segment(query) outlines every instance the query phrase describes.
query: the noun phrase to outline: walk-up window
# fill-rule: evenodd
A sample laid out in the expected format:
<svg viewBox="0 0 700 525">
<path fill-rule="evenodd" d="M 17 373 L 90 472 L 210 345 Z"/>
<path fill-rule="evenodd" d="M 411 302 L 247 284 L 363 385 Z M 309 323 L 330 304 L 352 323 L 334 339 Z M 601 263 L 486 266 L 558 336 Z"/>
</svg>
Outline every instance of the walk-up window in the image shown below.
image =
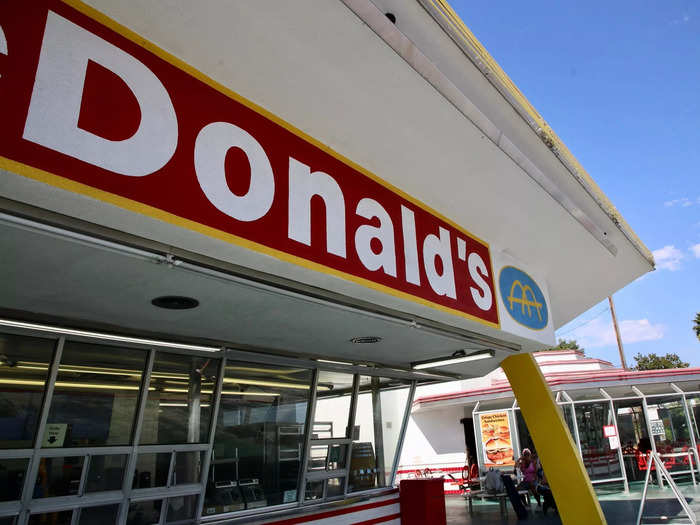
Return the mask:
<svg viewBox="0 0 700 525">
<path fill-rule="evenodd" d="M 312 370 L 302 368 L 256 365 L 240 362 L 228 361 L 226 365 L 204 507 L 204 515 L 210 515 L 295 502 L 297 498 L 306 422 L 312 386 Z"/>
<path fill-rule="evenodd" d="M 679 454 L 686 454 L 692 445 L 689 426 L 686 417 L 686 410 L 681 396 L 654 396 L 646 398 L 649 423 L 656 451 L 664 455 L 664 465 L 670 472 L 689 471 L 690 458 L 686 455 L 675 455 Z"/>
<path fill-rule="evenodd" d="M 643 453 L 651 448 L 648 431 L 648 425 L 644 409 L 642 398 L 619 399 L 613 403 L 619 431 L 619 439 L 622 449 L 626 473 L 628 481 L 636 481 L 643 480 L 647 466 Z"/>
<path fill-rule="evenodd" d="M 211 516 L 255 514 L 265 507 L 291 508 L 390 485 L 415 383 L 410 374 L 373 375 L 374 370 L 359 374 L 365 367 L 321 369 L 316 362 L 209 347 L 161 342 L 153 346 L 131 338 L 98 334 L 73 338 L 51 333 L 45 338 L 33 336 L 50 332 L 43 327 L 25 335 L 23 330 L 0 334 L 0 525 L 54 524 L 77 525 L 108 524 L 144 525 L 176 523 Z"/>
<path fill-rule="evenodd" d="M 611 448 L 609 439 L 605 436 L 604 427 L 614 425 L 614 416 L 610 404 L 606 401 L 578 403 L 574 404 L 582 456 L 584 465 L 592 481 L 604 479 L 618 479 L 622 477 L 622 472 L 618 451 Z"/>
<path fill-rule="evenodd" d="M 360 385 L 356 416 L 353 431 L 353 442 L 350 469 L 349 491 L 353 492 L 387 486 L 391 484 L 392 463 L 397 447 L 401 423 L 396 417 L 401 414 L 406 403 L 409 391 L 409 382 L 378 377 L 360 376 Z"/>
<path fill-rule="evenodd" d="M 700 428 L 699 424 L 700 418 L 700 394 L 690 394 L 686 396 L 690 419 L 694 435 L 696 441 L 700 440 Z"/>
<path fill-rule="evenodd" d="M 324 500 L 340 497 L 347 493 L 374 489 L 391 485 L 401 432 L 410 394 L 411 381 L 377 376 L 355 375 L 320 371 L 319 375 L 313 432 L 311 438 L 306 477 L 305 501 Z"/>
<path fill-rule="evenodd" d="M 205 454 L 209 447 L 210 423 L 215 387 L 221 360 L 105 343 L 38 338 L 7 334 L 0 337 L 0 515 L 23 523 L 164 523 L 193 518 L 196 514 Z"/>
</svg>

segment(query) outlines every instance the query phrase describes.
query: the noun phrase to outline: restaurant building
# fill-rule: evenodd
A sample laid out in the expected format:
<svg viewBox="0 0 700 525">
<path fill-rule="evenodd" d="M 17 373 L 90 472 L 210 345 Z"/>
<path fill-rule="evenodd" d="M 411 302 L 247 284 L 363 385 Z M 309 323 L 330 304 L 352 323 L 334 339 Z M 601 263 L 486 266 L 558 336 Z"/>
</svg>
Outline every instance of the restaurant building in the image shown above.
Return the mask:
<svg viewBox="0 0 700 525">
<path fill-rule="evenodd" d="M 445 2 L 372 0 L 216 2 L 74 0 L 11 0 L 0 3 L 0 396 L 0 524 L 300 523 L 400 522 L 395 473 L 416 386 L 485 375 L 503 363 L 530 363 L 530 353 L 553 343 L 555 329 L 654 267 L 652 256 L 600 189 Z M 518 395 L 522 404 L 548 391 L 538 377 Z M 566 429 L 553 413 L 553 436 L 568 447 Z M 581 493 L 571 505 L 595 504 Z"/>
<path fill-rule="evenodd" d="M 593 485 L 610 490 L 628 491 L 630 483 L 642 481 L 646 472 L 645 452 L 658 452 L 671 475 L 691 480 L 691 468 L 698 475 L 698 452 L 700 407 L 700 368 L 639 371 L 621 369 L 606 361 L 587 357 L 575 350 L 534 352 L 534 356 L 556 399 Z M 468 457 L 474 457 L 482 474 L 491 468 L 513 471 L 514 463 L 524 448 L 537 450 L 506 377 L 500 368 L 482 378 L 419 387 L 414 403 L 399 465 L 399 479 L 423 475 L 427 469 L 430 474 L 449 473 L 459 479 Z M 494 458 L 486 446 L 487 435 L 494 420 L 506 426 L 512 446 L 504 457 Z M 446 493 L 459 493 L 457 485 L 448 477 L 445 484 Z"/>
</svg>

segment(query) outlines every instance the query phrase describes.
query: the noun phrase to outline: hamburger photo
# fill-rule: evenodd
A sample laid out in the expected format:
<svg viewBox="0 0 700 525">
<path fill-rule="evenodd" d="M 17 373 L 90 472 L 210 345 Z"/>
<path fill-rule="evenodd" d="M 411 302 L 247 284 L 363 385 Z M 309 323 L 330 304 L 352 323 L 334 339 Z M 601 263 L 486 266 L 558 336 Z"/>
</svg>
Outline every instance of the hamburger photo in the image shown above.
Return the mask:
<svg viewBox="0 0 700 525">
<path fill-rule="evenodd" d="M 487 441 L 485 445 L 486 456 L 489 461 L 495 464 L 502 464 L 513 459 L 513 451 L 511 441 L 506 439 L 495 437 Z"/>
<path fill-rule="evenodd" d="M 503 439 L 508 440 L 510 439 L 510 430 L 508 426 L 506 425 L 500 425 L 497 430 L 496 433 L 497 436 Z"/>
<path fill-rule="evenodd" d="M 482 438 L 485 440 L 495 437 L 496 431 L 495 427 L 491 424 L 488 424 L 482 427 Z"/>
</svg>

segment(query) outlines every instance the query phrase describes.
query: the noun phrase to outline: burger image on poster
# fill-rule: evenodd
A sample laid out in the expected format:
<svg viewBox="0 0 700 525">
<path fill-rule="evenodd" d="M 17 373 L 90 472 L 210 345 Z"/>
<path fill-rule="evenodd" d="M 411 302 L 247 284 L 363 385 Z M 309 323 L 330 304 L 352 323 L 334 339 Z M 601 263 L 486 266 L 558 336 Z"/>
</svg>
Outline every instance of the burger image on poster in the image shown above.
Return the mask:
<svg viewBox="0 0 700 525">
<path fill-rule="evenodd" d="M 512 462 L 513 456 L 513 452 L 512 445 L 509 439 L 499 438 L 501 437 L 496 437 L 487 441 L 485 445 L 486 456 L 489 462 L 499 465 L 503 465 L 507 462 Z"/>
</svg>

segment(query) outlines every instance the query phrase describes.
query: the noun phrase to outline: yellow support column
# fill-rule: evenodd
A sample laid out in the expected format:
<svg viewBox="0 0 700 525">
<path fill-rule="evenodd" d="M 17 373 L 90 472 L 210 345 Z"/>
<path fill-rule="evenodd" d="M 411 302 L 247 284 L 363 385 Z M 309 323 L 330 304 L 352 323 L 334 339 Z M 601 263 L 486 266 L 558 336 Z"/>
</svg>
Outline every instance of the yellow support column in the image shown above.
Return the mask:
<svg viewBox="0 0 700 525">
<path fill-rule="evenodd" d="M 544 377 L 531 354 L 516 354 L 508 357 L 500 364 L 507 376 L 535 445 L 557 505 L 563 525 L 605 525 L 606 521 L 573 439 Z"/>
</svg>

